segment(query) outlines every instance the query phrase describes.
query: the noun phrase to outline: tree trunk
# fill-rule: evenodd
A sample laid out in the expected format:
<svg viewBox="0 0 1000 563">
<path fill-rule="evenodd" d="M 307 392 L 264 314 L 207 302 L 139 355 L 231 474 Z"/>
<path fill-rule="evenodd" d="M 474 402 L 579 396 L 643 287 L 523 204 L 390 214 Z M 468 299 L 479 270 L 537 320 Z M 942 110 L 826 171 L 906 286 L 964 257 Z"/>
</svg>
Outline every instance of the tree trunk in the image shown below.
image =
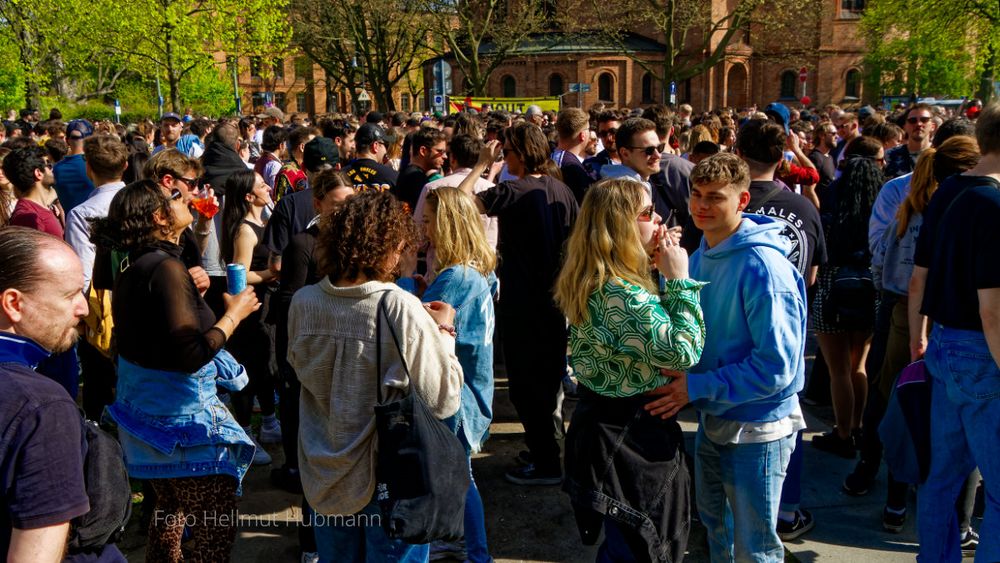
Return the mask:
<svg viewBox="0 0 1000 563">
<path fill-rule="evenodd" d="M 993 97 L 994 89 L 994 69 L 997 63 L 997 50 L 991 42 L 987 46 L 987 60 L 981 75 L 979 90 L 976 95 L 982 100 L 984 105 L 989 103 Z"/>
</svg>

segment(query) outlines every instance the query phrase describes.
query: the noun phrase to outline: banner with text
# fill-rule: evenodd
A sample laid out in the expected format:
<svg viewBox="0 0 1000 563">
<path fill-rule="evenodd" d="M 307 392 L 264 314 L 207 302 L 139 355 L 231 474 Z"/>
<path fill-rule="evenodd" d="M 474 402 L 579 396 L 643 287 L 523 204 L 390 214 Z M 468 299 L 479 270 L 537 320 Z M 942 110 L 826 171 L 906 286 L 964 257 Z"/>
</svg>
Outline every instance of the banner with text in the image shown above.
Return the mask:
<svg viewBox="0 0 1000 563">
<path fill-rule="evenodd" d="M 537 105 L 544 111 L 560 111 L 560 97 L 511 98 L 449 97 L 449 112 L 460 112 L 470 108 L 481 111 L 486 103 L 491 110 L 500 110 L 523 113 L 532 104 Z"/>
</svg>

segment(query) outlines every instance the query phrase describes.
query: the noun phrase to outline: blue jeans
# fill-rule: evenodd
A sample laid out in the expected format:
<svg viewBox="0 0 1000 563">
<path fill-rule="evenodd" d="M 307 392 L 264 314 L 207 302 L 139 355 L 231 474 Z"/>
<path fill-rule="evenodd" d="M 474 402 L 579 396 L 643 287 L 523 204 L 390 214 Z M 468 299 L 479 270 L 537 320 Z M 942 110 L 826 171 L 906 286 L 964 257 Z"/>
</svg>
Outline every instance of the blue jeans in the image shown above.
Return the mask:
<svg viewBox="0 0 1000 563">
<path fill-rule="evenodd" d="M 981 542 L 976 551 L 976 563 L 1000 561 L 1000 423 L 1000 369 L 990 353 L 982 332 L 946 328 L 935 324 L 925 356 L 932 383 L 930 423 L 931 431 L 931 463 L 928 478 L 918 491 L 918 530 L 920 545 L 918 560 L 923 563 L 957 562 L 961 560 L 959 526 L 953 506 L 970 472 L 978 466 L 985 482 L 986 492 L 986 507 L 980 534 Z"/>
<path fill-rule="evenodd" d="M 780 501 L 780 511 L 794 512 L 799 509 L 801 501 L 801 479 L 804 451 L 802 447 L 802 430 L 796 433 L 794 450 L 791 455 L 787 468 L 787 473 L 782 486 L 782 491 Z"/>
<path fill-rule="evenodd" d="M 331 516 L 317 515 L 313 523 L 313 529 L 321 563 L 356 563 L 367 562 L 378 563 L 387 562 L 416 563 L 429 561 L 429 546 L 409 544 L 399 540 L 392 540 L 387 537 L 381 526 L 381 514 L 377 504 L 373 501 L 355 515 L 343 516 Z"/>
<path fill-rule="evenodd" d="M 701 519 L 707 530 L 712 563 L 737 562 L 784 562 L 784 548 L 776 532 L 777 518 L 782 487 L 790 457 L 795 446 L 795 435 L 764 443 L 731 445 L 715 445 L 699 427 L 695 442 L 696 503 Z"/>
<path fill-rule="evenodd" d="M 467 559 L 473 563 L 490 563 L 492 559 L 489 554 L 485 524 L 483 503 L 472 473 L 471 462 L 471 457 L 469 461 L 470 475 L 470 485 L 468 489 L 464 517 L 464 525 Z"/>
</svg>

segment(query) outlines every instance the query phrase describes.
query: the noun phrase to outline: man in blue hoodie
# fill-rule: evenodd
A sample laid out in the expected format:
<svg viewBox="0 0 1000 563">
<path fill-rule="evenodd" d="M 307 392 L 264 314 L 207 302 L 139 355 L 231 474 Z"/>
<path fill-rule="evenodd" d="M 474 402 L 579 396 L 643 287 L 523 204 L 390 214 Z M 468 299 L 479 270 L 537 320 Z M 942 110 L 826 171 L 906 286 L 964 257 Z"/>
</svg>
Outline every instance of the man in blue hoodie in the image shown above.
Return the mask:
<svg viewBox="0 0 1000 563">
<path fill-rule="evenodd" d="M 701 519 L 707 529 L 712 561 L 784 561 L 783 546 L 775 530 L 782 485 L 796 435 L 805 425 L 797 394 L 803 388 L 806 323 L 806 288 L 802 277 L 786 257 L 791 245 L 782 235 L 784 223 L 763 215 L 743 214 L 750 202 L 750 173 L 747 164 L 731 153 L 719 153 L 700 162 L 692 171 L 690 209 L 695 225 L 705 233 L 699 249 L 691 258 L 691 277 L 709 283 L 702 291 L 702 304 L 708 333 L 701 361 L 688 374 L 669 372 L 674 381 L 654 392 L 662 396 L 645 407 L 653 414 L 670 417 L 689 402 L 697 408 L 700 420 L 695 457 L 696 501 Z"/>
</svg>

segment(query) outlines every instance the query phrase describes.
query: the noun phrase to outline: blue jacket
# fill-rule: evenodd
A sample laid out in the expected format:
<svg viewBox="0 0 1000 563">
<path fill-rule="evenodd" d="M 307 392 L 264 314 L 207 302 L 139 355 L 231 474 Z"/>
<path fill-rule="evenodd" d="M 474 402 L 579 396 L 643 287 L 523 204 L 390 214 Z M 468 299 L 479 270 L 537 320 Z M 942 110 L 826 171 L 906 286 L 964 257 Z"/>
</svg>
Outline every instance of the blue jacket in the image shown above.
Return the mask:
<svg viewBox="0 0 1000 563">
<path fill-rule="evenodd" d="M 449 427 L 456 430 L 466 447 L 473 452 L 478 452 L 487 438 L 493 415 L 492 411 L 494 388 L 493 359 L 493 337 L 495 324 L 494 301 L 498 288 L 497 278 L 492 272 L 488 278 L 468 266 L 458 265 L 442 270 L 427 289 L 423 297 L 423 302 L 444 301 L 456 309 L 455 325 L 457 334 L 456 354 L 464 372 L 464 382 L 460 409 L 455 415 L 444 421 Z"/>
<path fill-rule="evenodd" d="M 711 249 L 703 238 L 699 250 L 691 257 L 690 277 L 710 283 L 700 291 L 707 333 L 706 341 L 700 362 L 689 372 L 687 380 L 689 399 L 701 411 L 724 419 L 742 422 L 769 422 L 779 420 L 793 411 L 804 383 L 804 350 L 807 318 L 805 285 L 801 276 L 785 256 L 790 249 L 789 243 L 781 235 L 783 223 L 771 217 L 747 214 L 737 232 Z"/>
<path fill-rule="evenodd" d="M 214 474 L 232 475 L 240 482 L 249 467 L 255 451 L 254 444 L 217 397 L 216 384 L 231 390 L 240 390 L 248 381 L 246 370 L 225 350 L 220 350 L 212 361 L 193 374 L 143 368 L 119 356 L 116 401 L 108 407 L 108 415 L 119 425 L 119 435 L 130 476 L 143 479 L 158 478 L 189 477 Z"/>
</svg>

